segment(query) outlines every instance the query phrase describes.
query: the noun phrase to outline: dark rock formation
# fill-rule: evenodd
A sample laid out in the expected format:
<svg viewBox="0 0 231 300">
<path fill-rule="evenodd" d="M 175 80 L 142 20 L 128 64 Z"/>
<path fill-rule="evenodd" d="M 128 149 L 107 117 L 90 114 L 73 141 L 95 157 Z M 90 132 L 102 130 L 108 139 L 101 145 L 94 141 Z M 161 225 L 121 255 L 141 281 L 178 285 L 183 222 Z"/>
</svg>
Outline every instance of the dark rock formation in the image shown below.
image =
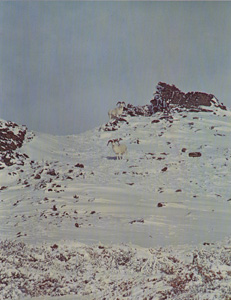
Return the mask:
<svg viewBox="0 0 231 300">
<path fill-rule="evenodd" d="M 217 107 L 222 108 L 220 109 L 226 110 L 226 107 L 222 104 L 220 104 L 216 97 L 212 94 L 208 94 L 203 92 L 191 92 L 185 93 L 179 90 L 175 85 L 171 85 L 161 82 L 159 82 L 157 86 L 157 90 L 154 95 L 154 99 L 150 101 L 152 103 L 154 112 L 166 110 L 170 110 L 172 107 L 185 108 L 195 112 L 202 111 L 207 111 L 199 107 L 202 106 L 211 106 L 213 103 Z M 207 110 L 210 111 L 212 110 Z"/>
<path fill-rule="evenodd" d="M 116 117 L 114 120 L 107 123 L 103 126 L 99 128 L 101 129 L 98 130 L 111 131 L 115 131 L 119 129 L 120 128 L 120 124 L 124 123 L 129 124 L 129 122 L 125 119 L 121 117 Z"/>
<path fill-rule="evenodd" d="M 224 105 L 219 103 L 218 99 L 214 95 L 201 92 L 191 92 L 185 93 L 180 90 L 174 85 L 170 85 L 166 83 L 159 82 L 156 88 L 156 92 L 154 94 L 154 98 L 150 102 L 151 104 L 140 106 L 135 106 L 131 104 L 128 104 L 124 106 L 122 115 L 109 122 L 99 129 L 105 131 L 115 131 L 120 128 L 120 124 L 124 123 L 128 124 L 127 120 L 123 117 L 130 116 L 134 117 L 141 116 L 149 117 L 158 112 L 164 112 L 163 116 L 159 119 L 164 119 L 170 123 L 172 123 L 173 116 L 170 114 L 174 111 L 183 112 L 181 111 L 196 112 L 213 112 L 212 104 L 216 107 L 226 111 L 227 109 Z M 154 120 L 150 123 L 158 123 L 160 120 Z"/>
<path fill-rule="evenodd" d="M 20 127 L 16 124 L 12 122 L 6 122 L 0 121 L 0 152 L 4 152 L 10 150 L 14 150 L 21 147 L 23 143 L 27 130 L 27 128 L 23 126 L 24 127 Z"/>
<path fill-rule="evenodd" d="M 152 105 L 137 106 L 131 105 L 133 104 L 128 104 L 126 108 L 125 106 L 124 109 L 123 114 L 133 116 L 151 116 L 153 113 L 153 109 Z"/>
<path fill-rule="evenodd" d="M 6 165 L 6 166 L 10 166 L 16 163 L 16 161 L 18 165 L 24 165 L 24 160 L 28 158 L 27 154 L 18 153 L 16 150 L 22 147 L 27 131 L 27 130 L 26 126 L 20 126 L 15 123 L 8 121 L 0 121 L 0 163 L 2 163 Z"/>
<path fill-rule="evenodd" d="M 189 155 L 189 157 L 200 157 L 203 155 L 199 152 L 190 152 Z"/>
</svg>

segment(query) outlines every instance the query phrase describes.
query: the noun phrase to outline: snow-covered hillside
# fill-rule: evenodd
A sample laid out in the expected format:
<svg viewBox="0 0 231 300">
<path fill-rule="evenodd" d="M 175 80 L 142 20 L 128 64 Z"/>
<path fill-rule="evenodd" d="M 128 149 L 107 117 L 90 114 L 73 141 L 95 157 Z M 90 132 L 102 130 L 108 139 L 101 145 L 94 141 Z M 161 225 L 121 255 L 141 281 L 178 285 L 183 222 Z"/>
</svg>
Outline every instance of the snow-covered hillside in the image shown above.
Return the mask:
<svg viewBox="0 0 231 300">
<path fill-rule="evenodd" d="M 127 109 L 119 121 L 115 121 L 76 136 L 53 136 L 46 134 L 25 132 L 24 144 L 15 150 L 14 157 L 21 159 L 12 160 L 12 164 L 8 165 L 2 160 L 0 174 L 0 220 L 1 244 L 0 258 L 2 265 L 0 272 L 0 299 L 20 299 L 26 296 L 39 297 L 69 295 L 68 299 L 110 299 L 231 299 L 231 242 L 230 238 L 231 196 L 231 138 L 231 111 L 222 109 L 215 103 L 210 107 L 205 107 L 199 112 L 173 108 L 169 111 L 159 111 L 152 115 L 133 115 Z M 122 160 L 118 160 L 107 141 L 120 138 L 127 146 L 128 152 Z M 6 124 L 1 120 L 2 127 Z"/>
</svg>

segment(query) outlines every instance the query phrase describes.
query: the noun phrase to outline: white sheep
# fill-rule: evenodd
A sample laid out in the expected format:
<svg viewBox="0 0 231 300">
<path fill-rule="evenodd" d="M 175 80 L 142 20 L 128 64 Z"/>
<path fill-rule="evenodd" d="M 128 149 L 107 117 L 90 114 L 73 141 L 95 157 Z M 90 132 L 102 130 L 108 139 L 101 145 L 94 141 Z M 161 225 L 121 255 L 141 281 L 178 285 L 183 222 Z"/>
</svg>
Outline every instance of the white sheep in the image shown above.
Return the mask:
<svg viewBox="0 0 231 300">
<path fill-rule="evenodd" d="M 116 155 L 117 159 L 122 159 L 123 154 L 127 153 L 127 146 L 125 144 L 121 144 L 119 143 L 121 139 L 117 140 L 119 139 L 115 139 L 113 140 L 109 140 L 107 144 L 108 146 L 111 142 L 112 146 L 112 148 L 113 150 Z"/>
<path fill-rule="evenodd" d="M 125 105 L 125 102 L 120 102 L 120 100 L 117 104 L 118 106 L 119 104 L 119 106 L 113 109 L 109 110 L 108 115 L 110 120 L 114 118 L 116 118 L 120 116 L 123 112 L 123 109 Z"/>
</svg>

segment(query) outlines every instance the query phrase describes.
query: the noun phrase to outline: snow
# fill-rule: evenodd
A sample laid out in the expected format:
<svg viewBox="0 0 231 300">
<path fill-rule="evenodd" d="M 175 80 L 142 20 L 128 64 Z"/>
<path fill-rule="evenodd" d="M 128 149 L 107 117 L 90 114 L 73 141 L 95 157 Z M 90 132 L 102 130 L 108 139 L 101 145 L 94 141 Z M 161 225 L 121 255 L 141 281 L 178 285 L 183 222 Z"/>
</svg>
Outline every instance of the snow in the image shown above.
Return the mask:
<svg viewBox="0 0 231 300">
<path fill-rule="evenodd" d="M 116 131 L 103 131 L 103 126 L 75 136 L 54 136 L 35 132 L 33 139 L 26 141 L 19 152 L 29 156 L 22 165 L 15 165 L 0 170 L 0 200 L 0 233 L 2 244 L 0 258 L 3 262 L 0 276 L 8 279 L 8 285 L 2 285 L 2 299 L 44 299 L 44 295 L 51 296 L 51 300 L 88 299 L 114 299 L 123 297 L 129 299 L 202 299 L 229 299 L 231 282 L 230 229 L 231 203 L 231 138 L 231 113 L 214 107 L 214 112 L 193 112 L 174 113 L 171 122 L 161 118 L 162 114 L 158 113 L 151 117 L 125 117 L 129 124 L 121 123 Z M 128 149 L 128 154 L 121 160 L 117 160 L 111 146 L 107 146 L 108 139 L 122 138 Z M 38 285 L 48 277 L 51 278 L 49 288 L 39 290 Z M 201 157 L 189 157 L 189 152 L 201 152 Z M 70 261 L 61 259 L 60 254 L 70 256 Z M 9 253 L 6 240 L 9 242 L 13 253 Z M 36 258 L 35 263 L 29 259 L 30 254 Z M 51 245 L 58 245 L 58 249 L 51 250 Z M 76 278 L 77 264 L 81 270 Z M 151 123 L 155 119 L 159 119 L 160 123 Z M 13 274 L 17 280 L 9 281 Z M 26 284 L 27 290 L 18 287 Z M 54 282 L 58 283 L 54 291 Z M 33 293 L 35 285 L 37 293 Z M 121 262 L 121 256 L 126 260 Z M 80 258 L 80 265 L 76 260 Z"/>
</svg>

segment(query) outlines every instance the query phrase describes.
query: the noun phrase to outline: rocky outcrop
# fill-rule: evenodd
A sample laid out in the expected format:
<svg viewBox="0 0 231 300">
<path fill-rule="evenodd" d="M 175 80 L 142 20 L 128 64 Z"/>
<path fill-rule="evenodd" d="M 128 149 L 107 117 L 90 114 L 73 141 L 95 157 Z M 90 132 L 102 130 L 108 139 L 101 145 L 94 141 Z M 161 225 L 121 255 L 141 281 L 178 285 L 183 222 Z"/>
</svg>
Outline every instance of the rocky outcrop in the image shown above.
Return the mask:
<svg viewBox="0 0 231 300">
<path fill-rule="evenodd" d="M 114 131 L 118 130 L 123 123 L 129 124 L 125 118 L 128 116 L 133 116 L 131 117 L 140 116 L 149 117 L 153 115 L 158 112 L 162 112 L 165 114 L 159 119 L 165 119 L 171 123 L 173 118 L 171 115 L 171 112 L 176 111 L 180 112 L 184 111 L 195 112 L 214 112 L 213 107 L 222 109 L 223 110 L 228 110 L 224 105 L 219 103 L 218 99 L 212 94 L 208 94 L 203 92 L 192 92 L 184 93 L 174 85 L 166 84 L 168 83 L 159 82 L 156 87 L 156 91 L 154 94 L 154 98 L 149 102 L 152 104 L 148 104 L 141 106 L 137 106 L 130 104 L 125 105 L 122 115 L 119 117 L 115 117 L 113 121 L 110 121 L 100 128 L 99 130 L 108 131 Z M 153 120 L 152 123 L 159 122 L 159 120 Z"/>
<path fill-rule="evenodd" d="M 28 129 L 24 126 L 19 126 L 15 123 L 8 121 L 9 122 L 0 121 L 0 152 L 4 152 L 10 150 L 14 150 L 21 147 L 23 143 L 27 130 Z"/>
<path fill-rule="evenodd" d="M 15 163 L 19 164 L 23 164 L 24 162 L 23 161 L 29 157 L 25 154 L 19 153 L 16 150 L 22 147 L 27 131 L 27 127 L 25 126 L 20 126 L 10 121 L 6 121 L 0 120 L 0 160 L 1 168 L 3 168 L 1 164 L 5 164 L 6 166 L 10 166 L 14 164 Z M 30 140 L 33 137 L 29 137 Z"/>
<path fill-rule="evenodd" d="M 124 110 L 123 114 L 131 116 L 151 116 L 153 113 L 153 105 L 136 106 L 132 105 L 133 104 L 128 104 L 125 108 L 124 106 Z"/>
<path fill-rule="evenodd" d="M 212 94 L 208 94 L 203 92 L 191 92 L 185 93 L 178 89 L 175 85 L 171 85 L 161 82 L 159 82 L 156 88 L 157 89 L 154 95 L 154 99 L 150 101 L 152 103 L 154 112 L 160 111 L 167 110 L 171 109 L 172 107 L 185 108 L 192 111 L 213 111 L 209 109 L 202 108 L 199 106 L 205 106 L 209 107 L 213 105 L 222 109 L 227 110 L 225 106 L 219 103 L 218 99 Z"/>
</svg>

